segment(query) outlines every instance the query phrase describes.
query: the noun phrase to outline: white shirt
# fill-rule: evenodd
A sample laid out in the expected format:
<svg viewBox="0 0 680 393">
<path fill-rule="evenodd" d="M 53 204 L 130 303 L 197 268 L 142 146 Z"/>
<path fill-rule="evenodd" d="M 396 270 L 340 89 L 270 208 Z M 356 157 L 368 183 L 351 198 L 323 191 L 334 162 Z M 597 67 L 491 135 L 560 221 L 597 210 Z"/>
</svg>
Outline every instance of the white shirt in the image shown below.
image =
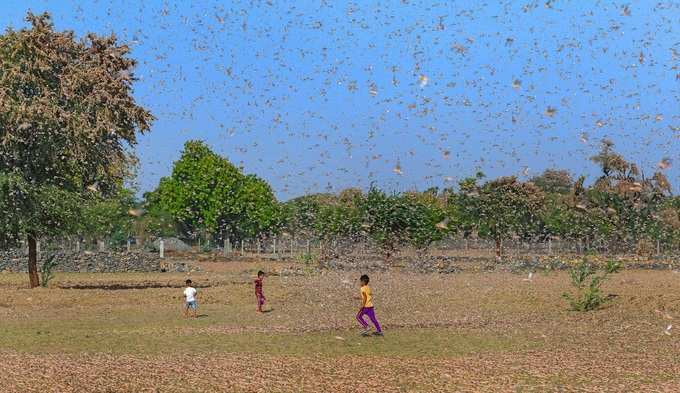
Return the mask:
<svg viewBox="0 0 680 393">
<path fill-rule="evenodd" d="M 196 300 L 195 295 L 196 297 L 197 291 L 195 288 L 191 287 L 187 287 L 184 291 L 184 295 L 186 299 L 186 302 L 191 302 Z"/>
</svg>

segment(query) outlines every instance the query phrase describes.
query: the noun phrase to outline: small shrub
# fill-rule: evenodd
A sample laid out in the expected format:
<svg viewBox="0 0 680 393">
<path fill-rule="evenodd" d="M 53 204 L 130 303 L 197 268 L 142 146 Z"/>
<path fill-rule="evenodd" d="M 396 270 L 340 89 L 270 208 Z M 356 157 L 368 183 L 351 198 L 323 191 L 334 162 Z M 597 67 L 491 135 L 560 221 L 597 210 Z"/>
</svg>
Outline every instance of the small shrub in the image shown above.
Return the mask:
<svg viewBox="0 0 680 393">
<path fill-rule="evenodd" d="M 608 261 L 606 265 L 600 271 L 585 259 L 584 259 L 570 270 L 570 276 L 572 285 L 575 289 L 573 294 L 565 293 L 562 295 L 569 303 L 571 309 L 575 311 L 589 311 L 597 309 L 610 298 L 603 295 L 600 288 L 603 282 L 607 280 L 609 275 L 618 272 L 621 268 L 621 264 L 612 260 Z"/>
<path fill-rule="evenodd" d="M 311 253 L 304 253 L 298 256 L 298 261 L 303 264 L 308 266 L 312 264 L 313 263 L 315 258 L 314 257 Z"/>
<path fill-rule="evenodd" d="M 43 264 L 40 272 L 41 276 L 40 283 L 42 287 L 48 287 L 49 282 L 54 278 L 53 268 L 57 266 L 56 258 L 53 254 Z"/>
<path fill-rule="evenodd" d="M 565 270 L 568 265 L 558 259 L 550 259 L 546 264 L 544 268 L 546 272 L 551 272 L 561 270 Z"/>
</svg>

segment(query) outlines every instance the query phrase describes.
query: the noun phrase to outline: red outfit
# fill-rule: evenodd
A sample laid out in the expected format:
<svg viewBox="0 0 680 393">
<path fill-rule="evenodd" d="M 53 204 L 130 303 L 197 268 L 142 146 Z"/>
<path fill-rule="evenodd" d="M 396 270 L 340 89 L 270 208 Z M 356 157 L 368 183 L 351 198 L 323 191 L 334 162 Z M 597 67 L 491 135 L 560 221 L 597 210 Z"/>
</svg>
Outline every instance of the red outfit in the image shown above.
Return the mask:
<svg viewBox="0 0 680 393">
<path fill-rule="evenodd" d="M 256 298 L 257 298 L 258 307 L 258 311 L 262 311 L 262 307 L 267 299 L 264 297 L 262 288 L 263 286 L 263 282 L 261 278 L 258 278 L 254 280 Z"/>
</svg>

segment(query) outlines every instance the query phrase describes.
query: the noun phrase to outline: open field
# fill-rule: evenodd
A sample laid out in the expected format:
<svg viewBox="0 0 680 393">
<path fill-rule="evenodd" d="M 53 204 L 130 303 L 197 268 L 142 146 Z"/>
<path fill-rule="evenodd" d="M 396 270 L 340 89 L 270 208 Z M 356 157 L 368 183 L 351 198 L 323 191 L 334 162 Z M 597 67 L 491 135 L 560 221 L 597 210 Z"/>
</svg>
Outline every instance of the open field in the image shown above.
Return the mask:
<svg viewBox="0 0 680 393">
<path fill-rule="evenodd" d="M 307 277 L 268 276 L 264 287 L 272 312 L 256 314 L 251 276 L 259 267 L 268 270 L 285 265 L 272 262 L 203 263 L 204 272 L 189 275 L 199 287 L 199 319 L 187 321 L 181 317 L 182 285 L 187 273 L 121 274 L 58 273 L 52 289 L 25 290 L 25 275 L 0 273 L 0 353 L 4 360 L 0 380 L 2 392 L 181 392 L 185 391 L 298 392 L 595 391 L 678 391 L 680 387 L 680 341 L 676 335 L 664 335 L 664 328 L 680 316 L 680 275 L 669 271 L 623 271 L 604 284 L 604 290 L 617 296 L 602 309 L 591 313 L 569 312 L 560 294 L 569 289 L 567 272 L 538 273 L 528 282 L 525 275 L 495 272 L 436 275 L 396 273 L 371 273 L 371 284 L 376 296 L 376 312 L 385 329 L 385 338 L 360 338 L 355 319 L 358 272 L 328 272 Z M 58 289 L 73 284 L 86 285 L 91 289 Z M 110 289 L 133 286 L 137 289 Z"/>
</svg>

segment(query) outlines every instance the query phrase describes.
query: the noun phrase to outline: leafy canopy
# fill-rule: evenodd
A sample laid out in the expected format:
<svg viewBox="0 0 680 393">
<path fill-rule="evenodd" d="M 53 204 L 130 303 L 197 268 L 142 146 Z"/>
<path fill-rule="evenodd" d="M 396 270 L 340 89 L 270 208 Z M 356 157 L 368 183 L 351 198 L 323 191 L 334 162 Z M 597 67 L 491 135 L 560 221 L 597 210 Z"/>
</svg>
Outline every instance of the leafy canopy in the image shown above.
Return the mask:
<svg viewBox="0 0 680 393">
<path fill-rule="evenodd" d="M 3 206 L 4 222 L 2 233 L 5 237 L 15 237 L 22 233 L 30 233 L 37 236 L 73 229 L 79 207 L 92 193 L 105 195 L 119 189 L 128 173 L 132 157 L 128 149 L 136 144 L 136 133 L 148 131 L 153 118 L 149 112 L 137 104 L 132 94 L 134 60 L 128 57 L 129 47 L 118 44 L 115 36 L 103 37 L 91 34 L 78 41 L 72 31 L 58 32 L 54 30 L 49 14 L 35 15 L 28 12 L 27 19 L 31 28 L 6 31 L 0 38 L 0 200 Z"/>
<path fill-rule="evenodd" d="M 179 222 L 192 234 L 196 235 L 205 232 L 215 235 L 220 234 L 231 235 L 241 239 L 253 237 L 276 231 L 280 222 L 280 208 L 269 185 L 254 175 L 245 175 L 226 159 L 211 151 L 205 143 L 200 141 L 187 141 L 180 159 L 174 163 L 171 177 L 162 178 L 154 197 L 157 204 Z"/>
</svg>

